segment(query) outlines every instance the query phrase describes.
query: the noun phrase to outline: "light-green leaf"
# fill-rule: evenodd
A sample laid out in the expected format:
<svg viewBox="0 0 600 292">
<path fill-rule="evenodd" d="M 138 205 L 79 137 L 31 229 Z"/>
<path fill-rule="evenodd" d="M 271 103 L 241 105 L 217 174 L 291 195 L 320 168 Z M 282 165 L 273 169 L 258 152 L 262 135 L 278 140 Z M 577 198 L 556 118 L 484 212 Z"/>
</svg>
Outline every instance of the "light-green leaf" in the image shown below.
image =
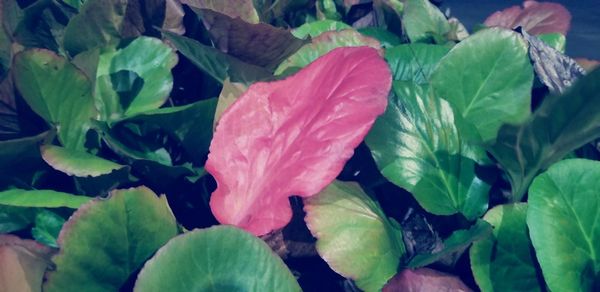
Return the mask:
<svg viewBox="0 0 600 292">
<path fill-rule="evenodd" d="M 402 24 L 411 42 L 421 42 L 430 40 L 433 37 L 439 36 L 444 37 L 451 29 L 449 22 L 441 11 L 427 0 L 407 0 L 404 5 L 404 10 L 402 20 Z"/>
<path fill-rule="evenodd" d="M 536 259 L 532 252 L 532 247 L 526 223 L 527 203 L 517 203 L 497 206 L 486 213 L 484 220 L 491 224 L 494 228 L 491 236 L 480 241 L 474 243 L 470 250 L 471 267 L 476 281 L 482 291 L 539 291 L 546 284 L 538 280 L 536 270 Z"/>
<path fill-rule="evenodd" d="M 438 66 L 431 75 L 431 85 L 437 96 L 446 99 L 458 113 L 475 126 L 484 141 L 491 141 L 495 140 L 498 130 L 503 123 L 517 124 L 525 121 L 530 114 L 531 94 L 533 79 L 533 70 L 529 59 L 526 42 L 516 33 L 511 31 L 497 28 L 481 30 L 455 46 L 440 62 Z"/>
<path fill-rule="evenodd" d="M 51 190 L 32 190 L 13 189 L 0 192 L 0 205 L 3 205 L 17 207 L 35 207 L 54 208 L 65 207 L 74 209 L 78 208 L 83 204 L 89 202 L 92 198 L 84 196 L 80 196 Z"/>
<path fill-rule="evenodd" d="M 31 108 L 40 116 L 57 127 L 58 137 L 63 146 L 70 149 L 84 150 L 85 136 L 87 131 L 90 127 L 90 120 L 98 115 L 93 101 L 91 83 L 85 74 L 64 58 L 44 49 L 32 49 L 16 54 L 14 62 L 14 70 L 15 84 L 18 89 Z"/>
<path fill-rule="evenodd" d="M 311 232 L 317 239 L 317 249 L 322 258 L 326 260 L 331 268 L 342 275 L 354 279 L 358 287 L 366 291 L 379 291 L 389 279 L 395 276 L 400 259 L 405 252 L 401 231 L 398 224 L 391 221 L 386 217 L 378 203 L 365 194 L 361 188 L 355 183 L 336 181 L 318 194 L 305 200 L 306 222 Z"/>
<path fill-rule="evenodd" d="M 529 208 L 527 212 L 527 223 L 530 232 L 530 236 L 546 282 L 551 291 L 598 291 L 600 285 L 600 162 L 580 159 L 572 159 L 559 162 L 550 167 L 547 172 L 540 174 L 533 182 L 529 190 Z"/>
<path fill-rule="evenodd" d="M 95 177 L 108 174 L 125 166 L 116 163 L 96 156 L 88 153 L 69 149 L 63 147 L 51 145 L 45 145 L 41 147 L 42 158 L 51 166 L 55 169 L 72 176 L 84 177 L 88 176 Z"/>
<path fill-rule="evenodd" d="M 292 31 L 293 35 L 298 38 L 305 39 L 308 37 L 314 38 L 325 32 L 330 31 L 339 31 L 347 29 L 351 29 L 352 27 L 342 22 L 333 20 L 326 19 L 317 21 L 305 23 Z"/>
<path fill-rule="evenodd" d="M 164 196 L 158 197 L 148 188 L 141 187 L 124 190 L 114 191 L 108 199 L 98 199 L 78 209 L 64 225 L 59 237 L 60 253 L 52 259 L 57 268 L 48 274 L 48 279 L 44 286 L 44 291 L 118 291 L 133 272 L 140 268 L 143 264 L 155 251 L 178 233 L 177 224 Z"/>
<path fill-rule="evenodd" d="M 449 215 L 461 212 L 469 219 L 475 219 L 484 213 L 487 208 L 489 185 L 476 176 L 475 169 L 477 162 L 484 162 L 486 156 L 482 148 L 469 144 L 457 127 L 459 117 L 455 117 L 451 107 L 448 102 L 432 95 L 427 87 L 408 82 L 396 81 L 394 85 L 395 94 L 391 96 L 386 112 L 378 119 L 365 139 L 377 164 L 383 175 L 395 184 L 411 192 L 421 206 L 429 212 L 439 215 Z"/>
<path fill-rule="evenodd" d="M 259 239 L 248 233 L 236 228 L 228 226 L 217 226 L 206 229 L 197 229 L 179 236 L 170 241 L 158 251 L 154 257 L 147 262 L 138 276 L 135 286 L 134 291 L 144 292 L 159 291 L 301 291 L 300 287 L 292 274 L 280 258 L 272 252 L 269 246 Z"/>
</svg>

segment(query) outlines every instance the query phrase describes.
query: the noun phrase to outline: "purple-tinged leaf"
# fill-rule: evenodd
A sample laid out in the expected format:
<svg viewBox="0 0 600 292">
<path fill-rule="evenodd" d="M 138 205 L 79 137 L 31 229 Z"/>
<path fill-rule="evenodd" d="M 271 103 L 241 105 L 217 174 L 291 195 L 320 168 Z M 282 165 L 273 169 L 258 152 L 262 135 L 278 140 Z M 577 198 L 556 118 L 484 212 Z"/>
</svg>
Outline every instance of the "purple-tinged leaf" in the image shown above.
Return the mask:
<svg viewBox="0 0 600 292">
<path fill-rule="evenodd" d="M 565 7 L 557 3 L 530 1 L 523 2 L 523 9 L 519 6 L 513 6 L 501 11 L 498 11 L 491 15 L 485 20 L 484 24 L 488 26 L 497 26 L 511 29 L 520 26 L 529 33 L 535 35 L 547 33 L 559 33 L 566 35 L 570 27 L 571 15 Z"/>
<path fill-rule="evenodd" d="M 458 277 L 431 269 L 426 268 L 416 269 L 417 270 L 406 269 L 399 273 L 386 284 L 383 289 L 383 292 L 427 292 L 431 291 L 444 292 L 450 292 L 473 291 L 468 287 Z"/>
</svg>

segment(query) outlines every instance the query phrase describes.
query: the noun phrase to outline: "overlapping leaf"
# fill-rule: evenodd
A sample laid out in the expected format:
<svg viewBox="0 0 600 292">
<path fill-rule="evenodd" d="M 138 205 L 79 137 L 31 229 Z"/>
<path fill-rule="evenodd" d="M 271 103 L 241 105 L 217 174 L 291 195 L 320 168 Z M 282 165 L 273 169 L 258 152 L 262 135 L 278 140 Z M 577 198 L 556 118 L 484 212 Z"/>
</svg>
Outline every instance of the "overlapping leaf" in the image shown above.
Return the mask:
<svg viewBox="0 0 600 292">
<path fill-rule="evenodd" d="M 189 6 L 201 9 L 209 9 L 226 15 L 232 18 L 239 18 L 249 23 L 259 23 L 259 16 L 255 8 L 252 0 L 230 0 L 226 1 L 218 0 L 182 0 L 181 3 L 189 5 Z"/>
<path fill-rule="evenodd" d="M 431 74 L 441 59 L 447 54 L 450 49 L 446 46 L 439 45 L 421 44 L 418 43 L 414 44 L 406 44 L 400 45 L 387 49 L 385 53 L 385 57 L 391 69 L 394 80 L 413 81 L 418 84 L 428 83 Z"/>
<path fill-rule="evenodd" d="M 419 292 L 442 291 L 465 292 L 473 291 L 467 286 L 456 276 L 427 268 L 422 268 L 413 270 L 409 269 L 406 269 L 399 273 L 386 284 L 382 291 L 385 292 Z"/>
<path fill-rule="evenodd" d="M 411 42 L 420 42 L 445 36 L 450 30 L 450 24 L 442 12 L 435 6 L 427 0 L 406 0 L 404 8 L 402 22 L 407 35 Z"/>
<path fill-rule="evenodd" d="M 223 115 L 216 129 L 211 145 L 206 168 L 217 180 L 218 187 L 211 197 L 211 209 L 221 223 L 236 225 L 259 235 L 284 226 L 292 218 L 288 199 L 290 195 L 311 196 L 317 193 L 335 178 L 369 129 L 377 116 L 384 111 L 391 82 L 391 77 L 386 64 L 375 49 L 365 47 L 337 49 L 320 58 L 293 76 L 281 81 L 254 84 Z"/>
<path fill-rule="evenodd" d="M 540 2 L 528 0 L 523 2 L 523 9 L 519 6 L 513 6 L 501 11 L 498 11 L 488 17 L 484 23 L 488 26 L 497 26 L 512 29 L 520 26 L 529 33 L 534 35 L 548 33 L 559 33 L 566 35 L 570 27 L 571 15 L 567 9 L 558 3 L 546 2 Z"/>
<path fill-rule="evenodd" d="M 116 163 L 85 152 L 70 150 L 63 147 L 51 145 L 46 145 L 41 147 L 42 158 L 52 167 L 67 174 L 81 177 L 90 176 L 95 177 L 108 174 L 125 166 Z"/>
<path fill-rule="evenodd" d="M 0 291 L 41 291 L 41 287 L 43 279 L 44 273 L 49 266 L 51 266 L 50 258 L 54 251 L 53 249 L 44 246 L 32 240 L 24 240 L 12 235 L 0 235 Z"/>
</svg>

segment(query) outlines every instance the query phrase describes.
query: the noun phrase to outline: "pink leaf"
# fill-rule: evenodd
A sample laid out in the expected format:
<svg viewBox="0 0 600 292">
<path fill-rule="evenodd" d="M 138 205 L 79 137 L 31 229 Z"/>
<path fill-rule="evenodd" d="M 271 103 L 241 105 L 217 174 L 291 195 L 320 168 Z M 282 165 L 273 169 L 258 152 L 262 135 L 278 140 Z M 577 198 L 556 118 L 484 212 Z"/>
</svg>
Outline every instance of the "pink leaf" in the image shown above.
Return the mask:
<svg viewBox="0 0 600 292">
<path fill-rule="evenodd" d="M 210 203 L 214 215 L 221 223 L 234 225 L 245 229 L 256 235 L 262 235 L 286 225 L 292 217 L 288 197 L 294 195 L 309 197 L 319 192 L 335 178 L 353 153 L 353 149 L 361 142 L 378 115 L 384 113 L 391 84 L 391 76 L 387 65 L 375 49 L 367 47 L 346 47 L 336 49 L 319 58 L 296 74 L 284 80 L 266 83 L 255 83 L 227 109 L 220 120 L 211 143 L 206 169 L 215 177 L 218 187 L 212 195 Z"/>
<path fill-rule="evenodd" d="M 463 283 L 458 277 L 427 268 L 415 269 L 417 270 L 406 269 L 394 276 L 383 288 L 383 292 L 427 292 L 431 291 L 444 292 L 462 292 L 473 291 Z"/>
<path fill-rule="evenodd" d="M 512 29 L 518 26 L 522 26 L 528 33 L 536 35 L 547 33 L 561 33 L 565 36 L 570 27 L 571 15 L 565 7 L 557 3 L 530 1 L 525 1 L 522 8 L 518 6 L 513 6 L 504 10 L 496 12 L 488 17 L 485 21 L 485 25 L 490 26 L 498 26 Z"/>
</svg>

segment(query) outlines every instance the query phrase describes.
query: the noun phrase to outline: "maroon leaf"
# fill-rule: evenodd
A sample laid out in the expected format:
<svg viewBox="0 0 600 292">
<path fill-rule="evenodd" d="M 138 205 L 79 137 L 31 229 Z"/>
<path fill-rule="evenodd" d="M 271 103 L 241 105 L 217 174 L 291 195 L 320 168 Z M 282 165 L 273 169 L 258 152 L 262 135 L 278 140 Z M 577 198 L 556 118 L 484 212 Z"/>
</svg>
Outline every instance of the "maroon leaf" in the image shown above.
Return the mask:
<svg viewBox="0 0 600 292">
<path fill-rule="evenodd" d="M 385 109 L 391 84 L 391 75 L 387 65 L 375 49 L 367 47 L 337 48 L 321 57 L 294 75 L 284 80 L 267 83 L 255 83 L 226 110 L 219 122 L 211 144 L 206 168 L 216 179 L 218 186 L 211 198 L 210 205 L 215 216 L 221 223 L 235 225 L 259 236 L 287 225 L 292 215 L 288 199 L 292 195 L 308 197 L 318 193 L 338 175 L 346 161 L 352 156 L 353 150 L 362 140 L 378 115 L 382 114 Z"/>
<path fill-rule="evenodd" d="M 431 291 L 442 292 L 446 292 L 473 291 L 463 283 L 458 277 L 427 268 L 415 269 L 417 270 L 406 269 L 399 273 L 390 280 L 383 289 L 383 292 L 427 292 Z"/>
<path fill-rule="evenodd" d="M 571 15 L 565 7 L 557 3 L 530 1 L 524 1 L 523 8 L 517 6 L 513 6 L 504 10 L 496 12 L 488 17 L 484 23 L 488 26 L 498 26 L 512 29 L 518 26 L 522 26 L 524 30 L 531 34 L 536 35 L 547 33 L 561 33 L 565 36 L 570 27 Z"/>
</svg>

